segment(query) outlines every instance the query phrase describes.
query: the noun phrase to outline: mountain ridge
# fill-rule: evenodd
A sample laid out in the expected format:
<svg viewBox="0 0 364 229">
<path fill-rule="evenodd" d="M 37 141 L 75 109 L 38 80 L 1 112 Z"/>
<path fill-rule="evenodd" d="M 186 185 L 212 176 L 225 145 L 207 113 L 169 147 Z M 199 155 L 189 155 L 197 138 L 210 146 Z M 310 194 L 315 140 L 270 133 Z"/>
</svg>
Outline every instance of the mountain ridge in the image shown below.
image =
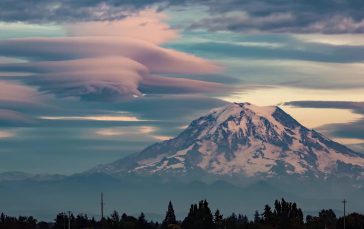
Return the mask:
<svg viewBox="0 0 364 229">
<path fill-rule="evenodd" d="M 205 115 L 195 120 L 179 135 L 172 139 L 151 145 L 140 152 L 106 165 L 100 165 L 88 171 L 105 173 L 115 175 L 135 174 L 148 176 L 155 175 L 187 176 L 193 174 L 197 176 L 201 175 L 218 176 L 267 177 L 273 177 L 285 175 L 292 175 L 307 176 L 319 178 L 326 178 L 331 175 L 348 177 L 360 179 L 364 176 L 364 157 L 358 153 L 342 145 L 327 138 L 314 130 L 310 130 L 302 125 L 280 108 L 275 106 L 260 107 L 247 103 L 233 103 L 226 106 L 212 110 Z"/>
<path fill-rule="evenodd" d="M 355 152 L 322 136 L 314 131 L 305 128 L 279 108 L 256 108 L 249 104 L 232 104 L 232 111 L 229 106 L 216 109 L 195 120 L 175 138 L 149 146 L 141 152 L 106 165 L 102 165 L 87 171 L 67 176 L 37 175 L 15 172 L 0 174 L 0 204 L 10 214 L 33 214 L 48 220 L 58 212 L 68 209 L 85 212 L 89 215 L 100 216 L 97 209 L 100 193 L 104 192 L 108 210 L 119 209 L 123 211 L 134 212 L 141 210 L 162 216 L 165 212 L 165 205 L 170 200 L 181 209 L 188 209 L 188 204 L 199 199 L 206 199 L 221 207 L 221 212 L 236 212 L 244 208 L 245 212 L 253 212 L 271 200 L 283 198 L 296 201 L 306 211 L 312 211 L 323 207 L 335 209 L 343 198 L 349 200 L 351 210 L 362 211 L 364 190 L 364 180 L 348 179 L 358 174 L 356 170 L 334 170 L 334 176 L 338 172 L 344 176 L 317 177 L 298 173 L 285 174 L 277 170 L 273 177 L 266 173 L 255 174 L 249 177 L 241 170 L 236 173 L 226 174 L 215 174 L 213 166 L 199 167 L 206 155 L 213 162 L 218 156 L 223 157 L 228 168 L 235 163 L 241 165 L 235 154 L 246 154 L 254 156 L 254 151 L 248 151 L 253 146 L 264 146 L 269 149 L 267 142 L 273 139 L 274 147 L 282 147 L 276 154 L 283 156 L 274 161 L 284 164 L 285 154 L 294 153 L 288 150 L 291 146 L 287 140 L 295 133 L 302 133 L 305 137 L 301 139 L 303 143 L 316 150 L 318 144 L 308 143 L 317 138 L 322 140 L 321 144 L 336 148 L 342 155 L 362 159 Z M 158 172 L 148 173 L 153 169 L 157 168 L 155 162 L 148 165 L 146 171 L 133 169 L 142 166 L 144 161 L 164 153 L 159 161 L 181 162 L 174 156 L 185 149 L 185 154 L 176 156 L 185 158 L 185 162 L 190 163 L 186 173 L 173 173 L 168 164 Z M 201 148 L 204 141 L 213 141 L 221 147 L 207 154 Z M 253 160 L 264 161 L 270 155 L 262 149 Z M 242 151 L 237 150 L 239 145 L 248 146 Z M 285 131 L 277 135 L 277 130 Z M 346 165 L 346 169 L 354 167 Z M 254 163 L 248 166 L 255 167 Z"/>
</svg>

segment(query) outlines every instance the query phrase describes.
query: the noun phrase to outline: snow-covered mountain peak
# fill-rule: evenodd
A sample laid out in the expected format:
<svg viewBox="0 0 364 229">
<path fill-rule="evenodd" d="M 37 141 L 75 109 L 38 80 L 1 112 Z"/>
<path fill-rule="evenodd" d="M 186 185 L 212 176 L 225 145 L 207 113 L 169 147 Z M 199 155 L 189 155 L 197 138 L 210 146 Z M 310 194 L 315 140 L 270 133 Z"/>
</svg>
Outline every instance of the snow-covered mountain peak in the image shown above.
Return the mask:
<svg viewBox="0 0 364 229">
<path fill-rule="evenodd" d="M 259 136 L 269 142 L 271 137 L 278 137 L 282 140 L 286 128 L 294 129 L 302 126 L 279 108 L 275 106 L 258 106 L 248 103 L 234 103 L 220 108 L 214 109 L 198 119 L 192 122 L 185 132 L 192 134 L 189 138 L 196 139 L 202 139 L 211 137 L 212 135 L 219 136 L 219 138 L 224 138 L 224 135 L 229 135 L 232 139 L 234 134 L 242 135 L 248 137 L 254 135 L 255 137 Z"/>
<path fill-rule="evenodd" d="M 243 115 L 247 115 L 251 116 L 255 115 L 261 117 L 271 117 L 274 112 L 277 108 L 278 107 L 273 106 L 266 106 L 262 107 L 253 105 L 249 103 L 233 103 L 227 106 L 215 109 L 208 113 L 207 116 L 210 115 L 214 116 L 217 120 L 218 123 L 221 123 L 232 117 L 239 117 Z"/>
<path fill-rule="evenodd" d="M 257 115 L 262 116 L 269 116 L 273 114 L 273 112 L 278 108 L 275 106 L 257 106 L 250 103 L 233 103 L 226 106 L 212 110 L 210 113 L 215 114 L 215 115 L 220 117 L 235 116 L 240 116 L 242 111 L 246 111 L 248 110 Z"/>
<path fill-rule="evenodd" d="M 110 173 L 114 174 L 123 173 L 150 175 L 184 175 L 205 173 L 214 176 L 243 176 L 247 177 L 260 176 L 266 176 L 270 177 L 294 174 L 305 176 L 326 177 L 333 175 L 337 176 L 364 177 L 364 157 L 346 147 L 327 138 L 315 131 L 307 129 L 278 107 L 272 106 L 261 107 L 248 103 L 235 103 L 212 110 L 205 115 L 193 121 L 184 131 L 174 138 L 148 147 L 141 152 L 107 165 L 98 166 L 93 171 Z"/>
</svg>

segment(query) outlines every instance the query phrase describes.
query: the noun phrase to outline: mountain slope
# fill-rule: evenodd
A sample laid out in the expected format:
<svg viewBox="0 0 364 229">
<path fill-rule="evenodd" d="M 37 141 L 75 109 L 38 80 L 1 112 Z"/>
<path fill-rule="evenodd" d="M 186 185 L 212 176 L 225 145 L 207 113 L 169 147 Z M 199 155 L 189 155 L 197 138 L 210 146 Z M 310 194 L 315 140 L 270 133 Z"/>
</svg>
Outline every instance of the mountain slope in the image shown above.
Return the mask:
<svg viewBox="0 0 364 229">
<path fill-rule="evenodd" d="M 180 134 L 176 138 L 152 145 L 141 152 L 122 159 L 110 164 L 100 165 L 89 172 L 98 172 L 116 175 L 127 174 L 150 175 L 163 175 L 186 176 L 190 174 L 202 173 L 214 176 L 270 177 L 289 175 L 310 176 L 318 178 L 326 178 L 330 176 L 360 178 L 364 177 L 364 157 L 346 147 L 327 138 L 315 131 L 307 129 L 279 108 L 274 106 L 260 107 L 247 103 L 236 103 L 217 109 L 213 110 L 206 115 L 195 120 Z"/>
</svg>

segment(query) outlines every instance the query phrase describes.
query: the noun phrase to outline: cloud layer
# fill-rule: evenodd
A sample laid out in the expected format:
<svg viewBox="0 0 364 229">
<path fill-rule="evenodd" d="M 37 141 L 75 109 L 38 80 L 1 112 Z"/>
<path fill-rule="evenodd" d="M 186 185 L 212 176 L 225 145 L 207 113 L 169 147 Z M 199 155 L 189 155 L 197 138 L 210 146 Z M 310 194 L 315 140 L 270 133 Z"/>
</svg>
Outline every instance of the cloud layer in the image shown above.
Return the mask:
<svg viewBox="0 0 364 229">
<path fill-rule="evenodd" d="M 303 0 L 295 1 L 285 0 L 277 2 L 268 0 L 257 1 L 251 0 L 241 1 L 237 0 L 217 1 L 212 1 L 204 2 L 216 16 L 208 17 L 201 21 L 193 24 L 192 27 L 213 30 L 220 30 L 240 32 L 258 32 L 291 33 L 326 33 L 330 34 L 351 33 L 364 33 L 364 15 L 361 13 L 364 8 L 364 3 L 359 0 L 340 0 L 336 1 L 328 0 L 317 1 L 313 0 Z"/>
<path fill-rule="evenodd" d="M 70 23 L 64 25 L 69 35 L 74 36 L 110 36 L 127 37 L 145 41 L 155 44 L 162 44 L 168 41 L 175 39 L 179 36 L 178 31 L 172 28 L 164 21 L 168 19 L 166 14 L 149 9 L 150 10 L 143 10 L 121 20 L 103 21 L 80 22 Z"/>
<path fill-rule="evenodd" d="M 328 133 L 332 136 L 341 138 L 345 138 L 360 139 L 364 140 L 364 102 L 335 101 L 293 101 L 285 103 L 287 105 L 299 107 L 312 108 L 323 108 L 346 109 L 351 110 L 354 112 L 362 115 L 362 118 L 350 123 L 331 124 L 323 126 L 319 129 Z"/>
<path fill-rule="evenodd" d="M 17 1 L 5 0 L 0 2 L 0 20 L 8 22 L 19 22 L 44 23 L 55 22 L 62 23 L 66 22 L 93 21 L 108 21 L 119 20 L 126 17 L 137 14 L 139 11 L 151 8 L 165 9 L 167 7 L 176 8 L 174 7 L 183 8 L 189 7 L 204 8 L 208 12 L 216 16 L 204 18 L 202 21 L 198 17 L 192 27 L 213 30 L 226 30 L 242 32 L 255 31 L 271 32 L 316 33 L 364 33 L 364 16 L 362 13 L 364 9 L 364 3 L 360 0 L 300 0 L 296 1 L 286 0 L 282 0 L 278 2 L 269 0 L 262 0 L 258 1 L 254 0 L 228 0 L 224 1 L 216 0 L 197 0 L 199 1 L 185 0 L 180 1 L 174 0 L 162 0 L 120 1 L 93 0 L 89 1 L 73 1 L 69 0 L 61 1 L 52 0 L 48 1 L 44 0 L 38 1 Z"/>
<path fill-rule="evenodd" d="M 154 74 L 205 74 L 219 72 L 220 68 L 214 64 L 197 57 L 179 52 L 158 47 L 152 44 L 125 38 L 84 38 L 72 37 L 74 38 L 50 39 L 25 39 L 0 41 L 0 55 L 4 55 L 37 60 L 26 63 L 14 64 L 0 64 L 0 71 L 30 72 L 34 74 L 25 81 L 40 87 L 40 91 L 51 93 L 61 97 L 74 96 L 86 99 L 109 99 L 121 97 L 139 97 L 143 93 L 138 89 L 140 84 L 147 86 L 180 88 L 182 90 L 198 92 L 214 91 L 225 88 L 222 84 L 185 79 L 156 76 Z"/>
<path fill-rule="evenodd" d="M 173 78 L 162 75 L 171 74 L 185 75 L 190 74 L 214 74 L 221 71 L 221 67 L 210 61 L 205 60 L 196 56 L 161 47 L 158 45 L 176 37 L 178 33 L 162 22 L 165 18 L 164 14 L 149 10 L 140 12 L 132 17 L 113 22 L 90 22 L 76 23 L 66 26 L 73 36 L 61 38 L 32 38 L 0 40 L 0 56 L 24 59 L 28 62 L 16 63 L 0 63 L 0 72 L 7 73 L 25 73 L 32 74 L 23 81 L 30 85 L 38 87 L 39 91 L 53 94 L 59 97 L 77 97 L 87 100 L 114 100 L 141 97 L 145 93 L 141 89 L 152 94 L 154 89 L 159 93 L 181 93 L 192 92 L 196 93 L 217 92 L 227 89 L 223 84 L 183 78 Z"/>
<path fill-rule="evenodd" d="M 160 125 L 160 119 L 169 119 L 174 121 L 178 117 L 180 122 L 185 122 L 188 115 L 217 106 L 222 101 L 205 97 L 204 94 L 224 92 L 232 89 L 219 82 L 210 82 L 202 79 L 193 79 L 193 76 L 212 75 L 219 73 L 223 69 L 214 62 L 186 53 L 162 47 L 160 45 L 176 38 L 179 34 L 162 21 L 167 17 L 162 13 L 151 10 L 146 10 L 124 19 L 111 22 L 98 21 L 73 23 L 66 26 L 70 36 L 53 38 L 25 38 L 0 40 L 0 127 L 59 127 L 78 128 L 142 125 L 149 124 Z M 186 108 L 187 100 L 196 100 L 196 106 L 189 102 L 193 109 Z M 158 111 L 153 111 L 160 101 L 166 101 Z M 170 111 L 161 108 L 169 106 L 174 110 Z M 129 117 L 135 118 L 135 124 Z M 170 129 L 173 130 L 173 125 L 169 124 Z M 157 136 L 165 136 L 164 132 Z M 126 112 L 120 115 L 120 111 Z"/>
</svg>

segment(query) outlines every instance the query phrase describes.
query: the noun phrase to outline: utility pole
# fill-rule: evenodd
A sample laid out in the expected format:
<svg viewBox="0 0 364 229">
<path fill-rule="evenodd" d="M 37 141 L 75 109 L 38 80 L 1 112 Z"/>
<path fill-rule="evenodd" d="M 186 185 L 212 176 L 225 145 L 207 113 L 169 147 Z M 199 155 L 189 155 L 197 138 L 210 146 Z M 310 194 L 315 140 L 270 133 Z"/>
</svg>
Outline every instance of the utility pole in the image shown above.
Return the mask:
<svg viewBox="0 0 364 229">
<path fill-rule="evenodd" d="M 62 213 L 63 217 L 63 229 L 66 229 L 66 218 L 65 220 L 66 216 L 66 213 L 64 213 L 66 212 Z"/>
<path fill-rule="evenodd" d="M 104 216 L 104 203 L 103 196 L 103 192 L 101 192 L 101 220 L 103 220 Z"/>
<path fill-rule="evenodd" d="M 68 229 L 71 229 L 71 219 L 70 216 L 71 218 L 71 213 L 72 212 L 68 211 Z"/>
<path fill-rule="evenodd" d="M 345 220 L 346 216 L 346 205 L 347 201 L 344 199 L 342 202 L 344 206 L 344 210 L 343 225 L 344 225 L 343 228 L 346 229 L 346 218 Z"/>
<path fill-rule="evenodd" d="M 103 197 L 103 192 L 101 192 L 101 200 L 100 204 L 101 210 L 101 221 L 100 219 L 101 227 L 103 229 L 104 227 L 104 203 L 105 205 Z"/>
</svg>

